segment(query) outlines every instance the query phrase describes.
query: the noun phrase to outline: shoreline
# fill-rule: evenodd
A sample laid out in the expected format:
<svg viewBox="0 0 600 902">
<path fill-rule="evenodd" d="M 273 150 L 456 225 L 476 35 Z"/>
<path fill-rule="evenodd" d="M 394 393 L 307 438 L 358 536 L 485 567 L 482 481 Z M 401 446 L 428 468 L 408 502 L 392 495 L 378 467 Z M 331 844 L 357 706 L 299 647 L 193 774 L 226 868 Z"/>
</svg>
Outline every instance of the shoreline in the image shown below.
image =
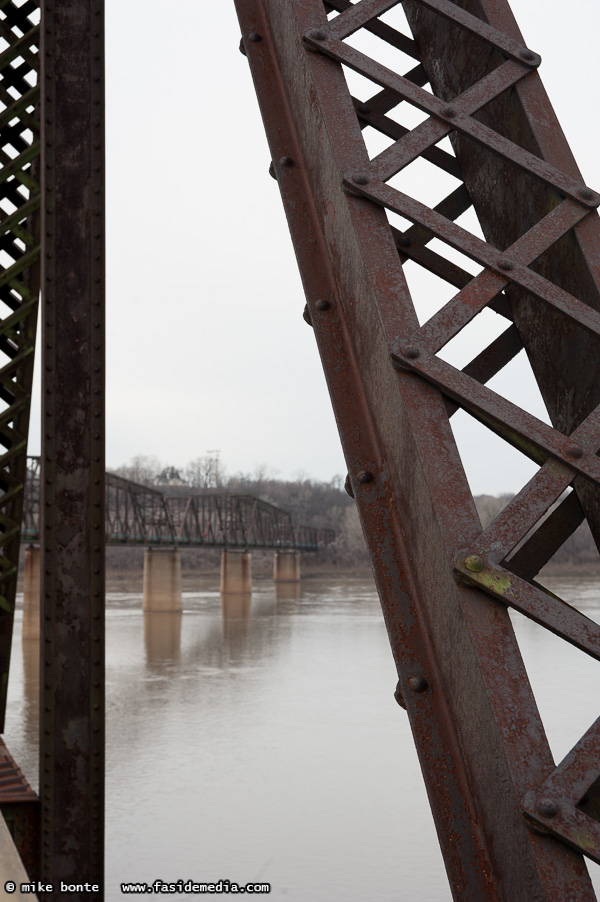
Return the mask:
<svg viewBox="0 0 600 902">
<path fill-rule="evenodd" d="M 369 564 L 352 567 L 336 566 L 324 562 L 322 566 L 301 567 L 301 583 L 326 579 L 352 579 L 371 580 L 375 591 L 376 587 L 372 570 Z M 570 564 L 549 566 L 542 571 L 537 579 L 543 582 L 544 578 L 553 579 L 600 579 L 600 565 L 591 564 L 583 565 Z M 115 591 L 137 582 L 142 592 L 143 566 L 125 569 L 106 569 L 106 592 Z M 212 579 L 218 584 L 220 576 L 220 567 L 214 565 L 204 568 L 182 569 L 182 590 L 193 591 L 199 579 Z M 252 580 L 260 583 L 273 581 L 272 565 L 270 569 L 263 567 L 253 568 Z"/>
<path fill-rule="evenodd" d="M 376 587 L 371 565 L 367 562 L 351 566 L 324 561 L 320 563 L 301 560 L 301 583 L 319 580 L 359 579 L 372 581 L 375 591 Z M 141 593 L 143 586 L 143 555 L 138 561 L 128 561 L 129 566 L 112 566 L 110 560 L 106 569 L 106 592 L 132 591 L 132 585 L 138 585 Z M 588 562 L 579 564 L 575 562 L 549 564 L 536 579 L 543 582 L 544 578 L 555 579 L 600 579 L 600 563 Z M 220 577 L 220 563 L 214 560 L 206 561 L 205 566 L 196 556 L 193 560 L 182 560 L 182 589 L 189 592 L 195 589 L 199 580 L 209 579 L 218 585 Z M 272 554 L 259 553 L 252 562 L 252 580 L 260 583 L 273 581 L 273 567 Z M 17 592 L 23 593 L 23 570 L 22 565 L 19 569 Z"/>
</svg>

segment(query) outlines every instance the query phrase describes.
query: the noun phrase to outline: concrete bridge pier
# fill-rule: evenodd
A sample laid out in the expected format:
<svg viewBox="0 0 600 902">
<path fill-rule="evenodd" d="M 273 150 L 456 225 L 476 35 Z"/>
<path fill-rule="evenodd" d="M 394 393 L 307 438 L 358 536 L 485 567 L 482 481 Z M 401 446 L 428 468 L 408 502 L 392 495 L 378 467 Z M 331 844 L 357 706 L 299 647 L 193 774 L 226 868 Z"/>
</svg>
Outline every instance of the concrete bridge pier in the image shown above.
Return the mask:
<svg viewBox="0 0 600 902">
<path fill-rule="evenodd" d="M 245 551 L 234 551 L 225 549 L 221 552 L 220 594 L 235 594 L 241 595 L 252 592 L 251 552 Z"/>
<path fill-rule="evenodd" d="M 300 552 L 291 550 L 283 550 L 281 551 L 276 551 L 274 557 L 274 581 L 277 583 L 300 583 Z"/>
<path fill-rule="evenodd" d="M 145 551 L 144 562 L 143 587 L 143 611 L 152 612 L 182 612 L 181 564 L 180 553 L 177 548 L 173 548 L 157 550 L 150 547 Z"/>
<path fill-rule="evenodd" d="M 25 549 L 23 611 L 23 617 L 22 638 L 40 640 L 40 548 L 30 545 Z"/>
</svg>

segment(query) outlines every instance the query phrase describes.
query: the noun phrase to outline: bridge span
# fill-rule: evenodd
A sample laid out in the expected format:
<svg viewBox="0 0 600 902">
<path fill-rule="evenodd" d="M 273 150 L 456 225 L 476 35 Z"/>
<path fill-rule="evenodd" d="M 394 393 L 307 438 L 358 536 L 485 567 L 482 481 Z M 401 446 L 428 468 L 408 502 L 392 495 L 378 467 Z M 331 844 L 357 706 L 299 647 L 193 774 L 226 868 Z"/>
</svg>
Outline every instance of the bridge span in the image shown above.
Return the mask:
<svg viewBox="0 0 600 902">
<path fill-rule="evenodd" d="M 149 612 L 177 612 L 183 609 L 180 547 L 222 548 L 220 586 L 222 597 L 248 596 L 252 589 L 252 550 L 274 550 L 273 579 L 278 583 L 291 583 L 300 581 L 300 552 L 317 552 L 336 539 L 336 530 L 293 525 L 290 513 L 248 494 L 230 494 L 217 492 L 165 494 L 158 488 L 140 484 L 107 471 L 105 497 L 105 539 L 107 544 L 121 546 L 145 546 L 143 576 L 143 610 Z M 23 608 L 23 637 L 38 639 L 40 634 L 40 549 L 36 545 L 40 539 L 40 458 L 29 457 L 25 488 L 21 538 L 26 541 Z"/>
<path fill-rule="evenodd" d="M 266 549 L 317 552 L 335 540 L 336 530 L 294 525 L 290 513 L 248 494 L 236 494 L 213 492 L 197 492 L 166 494 L 159 489 L 131 481 L 107 471 L 105 503 L 105 536 L 107 545 L 122 545 L 208 547 L 230 549 Z M 40 458 L 29 456 L 21 535 L 23 540 L 33 543 L 40 541 Z"/>
</svg>

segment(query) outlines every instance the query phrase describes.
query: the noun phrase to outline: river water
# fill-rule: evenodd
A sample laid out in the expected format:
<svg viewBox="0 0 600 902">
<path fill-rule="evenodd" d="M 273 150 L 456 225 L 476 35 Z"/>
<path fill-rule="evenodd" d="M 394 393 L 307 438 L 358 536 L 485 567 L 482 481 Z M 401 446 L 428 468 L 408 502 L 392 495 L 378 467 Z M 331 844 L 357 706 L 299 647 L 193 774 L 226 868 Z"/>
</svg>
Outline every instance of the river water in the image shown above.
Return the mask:
<svg viewBox="0 0 600 902">
<path fill-rule="evenodd" d="M 107 595 L 107 825 L 106 900 L 122 899 L 120 882 L 200 881 L 270 882 L 272 902 L 450 902 L 450 894 L 406 715 L 394 702 L 395 671 L 373 583 L 365 579 L 311 579 L 276 590 L 271 581 L 256 581 L 252 598 L 234 600 L 224 617 L 216 579 L 203 577 L 194 592 L 184 594 L 184 615 L 142 614 L 141 591 Z M 560 760 L 600 713 L 597 664 L 518 614 L 514 624 L 556 760 Z M 11 672 L 6 743 L 33 785 L 37 788 L 37 643 L 21 642 L 18 616 Z M 600 620 L 600 580 L 547 580 L 549 587 L 577 605 L 591 618 Z M 590 867 L 600 897 L 600 868 Z"/>
</svg>

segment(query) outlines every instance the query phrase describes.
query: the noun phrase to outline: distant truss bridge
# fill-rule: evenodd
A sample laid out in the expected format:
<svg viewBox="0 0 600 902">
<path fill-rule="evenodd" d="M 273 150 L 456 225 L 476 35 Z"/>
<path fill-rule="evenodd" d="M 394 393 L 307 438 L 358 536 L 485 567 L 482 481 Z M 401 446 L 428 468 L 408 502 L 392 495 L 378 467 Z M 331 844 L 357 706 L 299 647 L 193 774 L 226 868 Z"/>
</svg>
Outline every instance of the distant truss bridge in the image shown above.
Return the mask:
<svg viewBox="0 0 600 902">
<path fill-rule="evenodd" d="M 289 549 L 316 552 L 335 540 L 336 530 L 293 525 L 290 513 L 248 494 L 191 493 L 184 495 L 166 495 L 158 489 L 143 485 L 107 472 L 106 477 L 105 533 L 107 545 L 172 545 L 195 547 Z M 38 457 L 29 457 L 21 536 L 24 541 L 37 542 L 40 537 L 40 462 Z"/>
</svg>

